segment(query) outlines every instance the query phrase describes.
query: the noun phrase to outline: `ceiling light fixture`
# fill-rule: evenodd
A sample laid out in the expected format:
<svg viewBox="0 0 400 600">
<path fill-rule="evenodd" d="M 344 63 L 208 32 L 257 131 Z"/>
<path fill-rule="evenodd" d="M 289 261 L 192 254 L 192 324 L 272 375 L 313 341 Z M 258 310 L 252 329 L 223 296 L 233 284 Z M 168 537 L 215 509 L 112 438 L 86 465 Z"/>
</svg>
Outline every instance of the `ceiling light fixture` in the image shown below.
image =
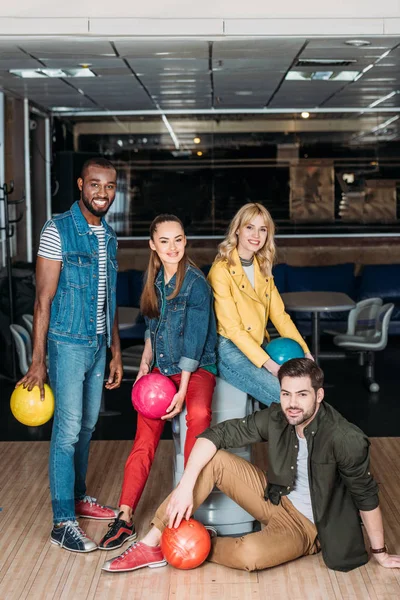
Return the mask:
<svg viewBox="0 0 400 600">
<path fill-rule="evenodd" d="M 391 50 L 388 50 L 382 54 L 377 60 L 375 64 L 387 57 L 390 53 Z"/>
<path fill-rule="evenodd" d="M 193 141 L 196 144 L 200 144 L 201 140 L 201 138 L 199 137 L 195 137 L 194 136 Z"/>
<path fill-rule="evenodd" d="M 387 120 L 383 123 L 376 127 L 371 130 L 371 132 L 375 133 L 376 132 L 387 127 L 392 123 L 399 119 L 399 116 L 397 115 Z"/>
<path fill-rule="evenodd" d="M 331 71 L 316 71 L 312 72 L 306 71 L 298 71 L 292 70 L 287 73 L 285 80 L 294 81 L 354 81 L 361 76 L 360 71 L 341 71 L 337 72 Z"/>
<path fill-rule="evenodd" d="M 48 69 L 44 68 L 40 69 L 10 69 L 9 73 L 21 78 L 36 78 L 40 77 L 57 78 L 91 77 L 96 77 L 96 74 L 88 68 L 83 68 L 61 69 Z"/>
<path fill-rule="evenodd" d="M 362 76 L 372 68 L 373 68 L 374 64 L 372 63 L 366 67 L 354 78 L 354 82 L 358 81 Z"/>
<path fill-rule="evenodd" d="M 367 40 L 357 39 L 351 39 L 353 40 L 349 40 L 345 41 L 345 44 L 350 46 L 359 47 L 367 46 L 371 45 L 371 42 Z"/>
<path fill-rule="evenodd" d="M 196 155 L 200 157 L 204 154 L 203 153 L 202 151 L 197 151 Z"/>
<path fill-rule="evenodd" d="M 301 117 L 304 119 L 308 119 L 310 117 L 310 113 L 306 111 L 304 111 L 301 113 Z"/>
<path fill-rule="evenodd" d="M 324 66 L 322 67 L 331 66 L 348 66 L 358 61 L 355 59 L 343 59 L 321 58 L 301 58 L 297 60 L 296 66 L 303 67 Z"/>
<path fill-rule="evenodd" d="M 373 102 L 367 107 L 369 108 L 373 108 L 375 107 L 396 95 L 398 92 L 396 91 L 394 91 L 384 96 Z"/>
<path fill-rule="evenodd" d="M 165 114 L 161 115 L 162 120 L 168 131 L 172 139 L 175 146 L 176 150 L 179 150 L 180 146 L 180 144 L 178 139 L 174 131 Z"/>
</svg>

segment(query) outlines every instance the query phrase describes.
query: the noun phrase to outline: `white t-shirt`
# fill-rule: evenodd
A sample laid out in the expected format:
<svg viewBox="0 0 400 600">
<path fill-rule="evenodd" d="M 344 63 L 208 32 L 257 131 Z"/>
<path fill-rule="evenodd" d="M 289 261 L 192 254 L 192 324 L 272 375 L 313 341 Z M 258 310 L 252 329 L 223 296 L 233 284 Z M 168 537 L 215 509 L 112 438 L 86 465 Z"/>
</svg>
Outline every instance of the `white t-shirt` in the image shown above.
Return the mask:
<svg viewBox="0 0 400 600">
<path fill-rule="evenodd" d="M 308 453 L 307 442 L 305 438 L 301 438 L 296 434 L 298 439 L 299 449 L 297 460 L 297 470 L 294 489 L 287 496 L 297 510 L 301 513 L 313 523 L 314 521 L 309 485 L 308 472 Z"/>
<path fill-rule="evenodd" d="M 255 288 L 255 278 L 254 265 L 254 261 L 250 266 L 246 266 L 242 265 L 242 267 L 253 288 Z"/>
<path fill-rule="evenodd" d="M 97 335 L 106 333 L 106 323 L 105 306 L 106 296 L 107 268 L 105 238 L 105 229 L 103 225 L 96 226 L 88 224 L 90 228 L 97 237 L 99 248 L 99 266 L 98 289 L 97 315 L 96 330 Z M 57 227 L 52 221 L 41 235 L 39 245 L 38 256 L 50 260 L 62 261 L 61 239 Z"/>
</svg>

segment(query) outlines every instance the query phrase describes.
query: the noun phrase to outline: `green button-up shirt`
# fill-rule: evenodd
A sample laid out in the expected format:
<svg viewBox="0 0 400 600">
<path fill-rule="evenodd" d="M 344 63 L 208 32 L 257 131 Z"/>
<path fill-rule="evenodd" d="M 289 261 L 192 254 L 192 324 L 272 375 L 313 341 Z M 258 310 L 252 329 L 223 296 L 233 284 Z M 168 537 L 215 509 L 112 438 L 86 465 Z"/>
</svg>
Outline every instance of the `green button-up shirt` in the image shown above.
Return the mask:
<svg viewBox="0 0 400 600">
<path fill-rule="evenodd" d="M 369 440 L 361 430 L 349 422 L 327 403 L 323 401 L 314 419 L 303 431 L 307 441 L 309 484 L 313 513 L 324 560 L 328 567 L 336 570 L 347 571 L 365 564 L 368 560 L 361 528 L 359 512 L 373 510 L 379 505 L 378 488 L 370 472 Z M 273 404 L 268 408 L 254 413 L 245 418 L 226 421 L 208 429 L 199 436 L 211 440 L 218 449 L 238 448 L 252 443 L 268 441 L 267 487 L 265 491 L 265 500 L 278 505 L 281 495 L 288 495 L 295 485 L 297 466 L 298 444 L 295 428 L 288 424 L 279 404 Z"/>
</svg>

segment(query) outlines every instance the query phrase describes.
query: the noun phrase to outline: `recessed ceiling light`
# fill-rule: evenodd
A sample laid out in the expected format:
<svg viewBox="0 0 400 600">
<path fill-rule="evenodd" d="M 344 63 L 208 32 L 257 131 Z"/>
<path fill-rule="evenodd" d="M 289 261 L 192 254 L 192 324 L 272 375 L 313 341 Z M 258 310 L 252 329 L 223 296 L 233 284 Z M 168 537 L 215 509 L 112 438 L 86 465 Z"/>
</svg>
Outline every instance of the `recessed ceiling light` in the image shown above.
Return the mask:
<svg viewBox="0 0 400 600">
<path fill-rule="evenodd" d="M 245 91 L 237 91 L 236 90 L 235 95 L 242 96 L 249 96 L 253 95 L 253 93 L 252 91 L 248 91 L 244 90 Z"/>
<path fill-rule="evenodd" d="M 79 111 L 84 111 L 87 109 L 83 108 L 81 108 L 62 106 L 53 106 L 49 109 L 53 112 L 60 112 Z"/>
<path fill-rule="evenodd" d="M 304 111 L 301 113 L 301 117 L 304 119 L 308 119 L 310 117 L 310 113 L 306 111 Z"/>
<path fill-rule="evenodd" d="M 399 92 L 395 91 L 392 91 L 392 92 L 380 98 L 373 102 L 369 105 L 369 108 L 373 108 L 378 105 L 386 101 L 394 96 Z"/>
<path fill-rule="evenodd" d="M 193 137 L 193 142 L 196 144 L 200 144 L 201 140 L 200 137 L 195 137 L 194 139 Z"/>
<path fill-rule="evenodd" d="M 95 73 L 88 68 L 62 69 L 49 69 L 43 68 L 41 69 L 10 69 L 9 73 L 21 78 L 36 78 L 40 77 L 57 78 L 89 77 L 96 77 Z"/>
<path fill-rule="evenodd" d="M 196 102 L 196 100 L 192 99 L 165 99 L 164 101 L 163 99 L 163 104 L 195 104 Z"/>
<path fill-rule="evenodd" d="M 285 80 L 292 81 L 354 81 L 361 75 L 359 71 L 341 71 L 337 72 L 331 71 L 318 71 L 312 72 L 298 71 L 292 70 L 287 73 Z"/>
<path fill-rule="evenodd" d="M 179 90 L 169 90 L 163 89 L 159 92 L 163 95 L 181 95 L 188 92 L 186 92 Z"/>
<path fill-rule="evenodd" d="M 301 67 L 316 66 L 314 67 L 321 66 L 325 67 L 328 66 L 348 66 L 353 63 L 357 62 L 356 59 L 337 59 L 325 58 L 327 59 L 321 58 L 301 58 L 297 60 L 296 66 Z"/>
<path fill-rule="evenodd" d="M 202 151 L 197 151 L 196 155 L 200 157 L 204 154 L 203 153 Z"/>
<path fill-rule="evenodd" d="M 169 52 L 156 52 L 155 55 L 158 56 L 166 56 L 172 54 Z"/>
<path fill-rule="evenodd" d="M 345 41 L 345 44 L 348 45 L 356 47 L 370 46 L 371 44 L 371 42 L 367 40 L 357 39 L 351 39 L 353 40 L 349 40 Z"/>
</svg>

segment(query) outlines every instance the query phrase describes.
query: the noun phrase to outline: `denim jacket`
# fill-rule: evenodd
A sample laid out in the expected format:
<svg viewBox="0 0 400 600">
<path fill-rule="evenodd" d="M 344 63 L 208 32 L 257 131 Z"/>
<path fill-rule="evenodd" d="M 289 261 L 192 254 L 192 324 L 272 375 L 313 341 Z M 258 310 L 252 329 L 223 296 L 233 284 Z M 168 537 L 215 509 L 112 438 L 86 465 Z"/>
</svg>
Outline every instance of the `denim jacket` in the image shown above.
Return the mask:
<svg viewBox="0 0 400 600">
<path fill-rule="evenodd" d="M 172 293 L 175 287 L 175 275 L 165 286 L 165 294 L 163 294 L 163 285 L 164 271 L 161 267 L 155 281 L 155 285 L 159 301 L 160 317 L 150 319 L 146 317 L 146 328 L 145 339 L 151 338 L 153 354 L 153 367 L 155 362 L 162 373 L 168 376 L 179 373 L 183 370 L 193 372 L 202 367 L 215 364 L 216 330 L 215 318 L 213 310 L 213 298 L 211 289 L 201 271 L 195 267 L 188 265 L 184 280 L 179 294 L 171 300 L 166 299 Z"/>
<path fill-rule="evenodd" d="M 50 340 L 93 347 L 97 346 L 97 337 L 96 333 L 99 261 L 99 251 L 97 237 L 91 230 L 79 207 L 79 203 L 75 202 L 69 211 L 57 216 L 52 219 L 59 232 L 61 243 L 63 264 L 56 293 L 52 302 L 48 336 Z M 107 335 L 107 345 L 111 346 L 112 330 L 116 308 L 116 289 L 118 264 L 116 260 L 117 246 L 116 234 L 103 218 L 101 223 L 105 228 L 105 241 L 107 256 L 106 315 Z M 50 220 L 44 225 L 43 231 L 49 226 Z"/>
</svg>

